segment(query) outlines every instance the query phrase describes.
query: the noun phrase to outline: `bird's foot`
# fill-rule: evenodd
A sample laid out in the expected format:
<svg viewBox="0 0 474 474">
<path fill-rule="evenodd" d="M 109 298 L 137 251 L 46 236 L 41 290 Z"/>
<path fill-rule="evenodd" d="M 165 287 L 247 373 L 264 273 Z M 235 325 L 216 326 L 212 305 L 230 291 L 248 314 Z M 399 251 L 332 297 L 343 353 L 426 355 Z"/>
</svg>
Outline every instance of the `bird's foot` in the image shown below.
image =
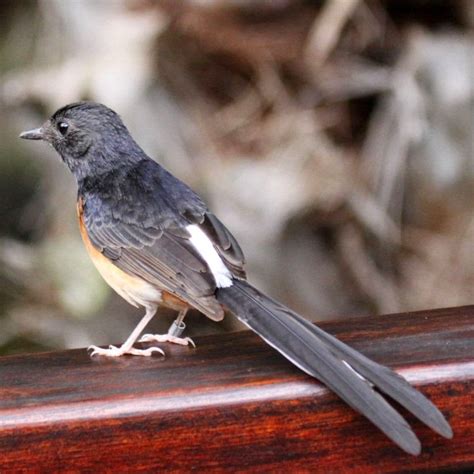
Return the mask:
<svg viewBox="0 0 474 474">
<path fill-rule="evenodd" d="M 192 339 L 188 337 L 183 338 L 172 335 L 168 333 L 169 334 L 145 334 L 140 338 L 139 342 L 168 342 L 177 344 L 185 346 L 192 345 L 195 349 L 196 345 Z"/>
<path fill-rule="evenodd" d="M 110 357 L 119 357 L 123 355 L 133 355 L 144 356 L 148 357 L 153 355 L 153 353 L 159 353 L 165 357 L 164 351 L 160 348 L 156 347 L 152 347 L 145 349 L 139 349 L 132 347 L 130 348 L 118 347 L 111 345 L 107 349 L 92 345 L 88 347 L 88 351 L 91 351 L 90 356 L 100 355 Z"/>
</svg>

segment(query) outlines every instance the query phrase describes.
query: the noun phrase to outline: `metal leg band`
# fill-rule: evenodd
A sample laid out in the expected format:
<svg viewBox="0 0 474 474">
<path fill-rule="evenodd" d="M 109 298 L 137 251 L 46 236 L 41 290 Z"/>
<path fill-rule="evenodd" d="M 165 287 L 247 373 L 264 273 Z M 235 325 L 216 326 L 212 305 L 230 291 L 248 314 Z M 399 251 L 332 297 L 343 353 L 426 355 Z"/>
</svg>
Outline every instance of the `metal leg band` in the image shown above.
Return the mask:
<svg viewBox="0 0 474 474">
<path fill-rule="evenodd" d="M 186 327 L 185 323 L 183 321 L 179 321 L 175 320 L 170 327 L 168 331 L 168 335 L 171 336 L 176 337 L 180 337 Z"/>
</svg>

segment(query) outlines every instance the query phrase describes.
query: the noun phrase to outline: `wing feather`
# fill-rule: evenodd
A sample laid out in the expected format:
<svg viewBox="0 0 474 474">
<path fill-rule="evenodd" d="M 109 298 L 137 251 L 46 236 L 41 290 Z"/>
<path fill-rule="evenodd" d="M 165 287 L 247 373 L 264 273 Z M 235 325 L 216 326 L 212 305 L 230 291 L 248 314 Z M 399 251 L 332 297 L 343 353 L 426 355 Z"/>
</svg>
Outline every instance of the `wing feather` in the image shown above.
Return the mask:
<svg viewBox="0 0 474 474">
<path fill-rule="evenodd" d="M 220 319 L 224 316 L 221 306 L 215 298 L 216 284 L 208 265 L 190 241 L 191 236 L 185 227 L 189 225 L 199 225 L 212 242 L 217 252 L 235 277 L 245 278 L 243 253 L 233 236 L 213 214 L 209 213 L 204 203 L 193 191 L 154 162 L 147 160 L 129 169 L 120 169 L 120 175 L 115 174 L 108 179 L 101 177 L 100 183 L 84 182 L 79 192 L 83 199 L 83 215 L 86 228 L 92 244 L 121 269 L 177 296 L 213 319 Z M 103 182 L 108 182 L 107 190 L 103 188 Z"/>
</svg>

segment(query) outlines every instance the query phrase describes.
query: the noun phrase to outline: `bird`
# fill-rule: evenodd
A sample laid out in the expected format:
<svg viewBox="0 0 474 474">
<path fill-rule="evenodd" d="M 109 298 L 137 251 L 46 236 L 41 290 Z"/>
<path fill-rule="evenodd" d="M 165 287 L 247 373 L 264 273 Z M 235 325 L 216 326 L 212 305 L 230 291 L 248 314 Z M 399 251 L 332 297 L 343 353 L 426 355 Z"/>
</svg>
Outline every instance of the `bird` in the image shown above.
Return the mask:
<svg viewBox="0 0 474 474">
<path fill-rule="evenodd" d="M 442 413 L 433 403 L 398 374 L 345 344 L 276 300 L 264 294 L 247 281 L 244 255 L 236 239 L 193 190 L 146 154 L 133 138 L 118 114 L 103 104 L 81 100 L 58 109 L 41 127 L 20 133 L 22 139 L 45 141 L 53 147 L 77 180 L 77 211 L 80 233 L 90 257 L 105 281 L 131 305 L 145 308 L 145 314 L 123 344 L 106 348 L 90 346 L 91 356 L 119 357 L 125 355 L 150 356 L 156 353 L 165 354 L 160 347 L 136 348 L 135 342 L 166 342 L 187 345 L 195 345 L 189 337 L 182 337 L 185 326 L 184 319 L 188 309 L 196 309 L 213 321 L 222 321 L 226 312 L 230 312 L 302 371 L 323 383 L 351 407 L 366 417 L 405 452 L 417 456 L 421 451 L 421 443 L 407 421 L 386 399 L 383 394 L 396 401 L 439 435 L 449 439 L 453 436 L 452 428 Z M 170 308 L 179 313 L 166 334 L 147 334 L 138 339 L 160 306 Z"/>
</svg>

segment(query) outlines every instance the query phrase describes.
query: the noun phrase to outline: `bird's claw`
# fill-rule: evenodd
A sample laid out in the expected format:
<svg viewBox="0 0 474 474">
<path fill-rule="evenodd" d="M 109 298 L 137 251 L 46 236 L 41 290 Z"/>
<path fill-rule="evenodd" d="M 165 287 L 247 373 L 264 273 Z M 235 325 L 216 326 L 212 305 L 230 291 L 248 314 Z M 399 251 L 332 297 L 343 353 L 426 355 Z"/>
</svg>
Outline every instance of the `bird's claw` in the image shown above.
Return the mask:
<svg viewBox="0 0 474 474">
<path fill-rule="evenodd" d="M 152 347 L 145 349 L 138 349 L 133 347 L 129 348 L 118 347 L 111 345 L 107 349 L 92 345 L 86 350 L 91 351 L 90 356 L 100 355 L 110 357 L 119 357 L 123 355 L 135 355 L 148 357 L 152 356 L 155 352 L 165 356 L 164 352 L 161 348 L 157 347 Z"/>
<path fill-rule="evenodd" d="M 139 342 L 168 342 L 186 346 L 190 345 L 196 348 L 196 345 L 192 339 L 188 337 L 183 338 L 174 336 L 169 334 L 145 334 L 140 338 Z"/>
</svg>

